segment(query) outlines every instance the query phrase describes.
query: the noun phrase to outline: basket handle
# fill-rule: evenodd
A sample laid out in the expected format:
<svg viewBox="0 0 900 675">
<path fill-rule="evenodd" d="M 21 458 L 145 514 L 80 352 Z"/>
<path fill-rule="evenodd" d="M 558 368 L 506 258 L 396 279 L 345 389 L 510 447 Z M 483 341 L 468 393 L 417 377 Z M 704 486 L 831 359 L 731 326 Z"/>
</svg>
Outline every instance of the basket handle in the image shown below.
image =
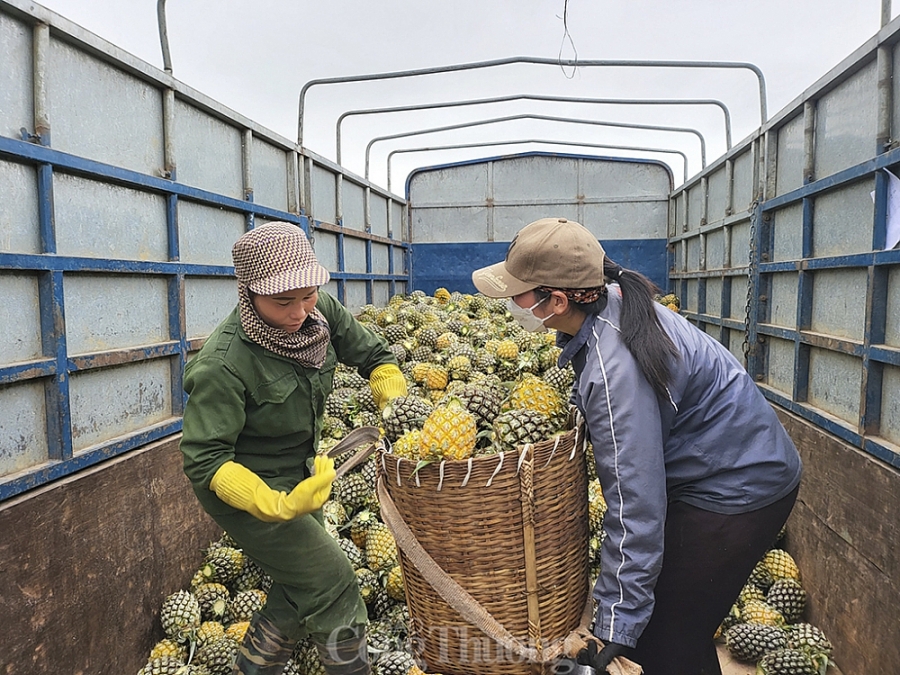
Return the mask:
<svg viewBox="0 0 900 675">
<path fill-rule="evenodd" d="M 400 514 L 387 490 L 382 476 L 377 485 L 382 518 L 392 531 L 399 547 L 415 566 L 422 576 L 445 601 L 467 621 L 475 626 L 504 647 L 532 661 L 542 661 L 537 650 L 527 645 L 507 631 L 480 603 L 441 568 L 421 545 Z M 562 653 L 563 645 L 558 644 L 543 652 L 543 660 L 550 660 Z"/>
</svg>

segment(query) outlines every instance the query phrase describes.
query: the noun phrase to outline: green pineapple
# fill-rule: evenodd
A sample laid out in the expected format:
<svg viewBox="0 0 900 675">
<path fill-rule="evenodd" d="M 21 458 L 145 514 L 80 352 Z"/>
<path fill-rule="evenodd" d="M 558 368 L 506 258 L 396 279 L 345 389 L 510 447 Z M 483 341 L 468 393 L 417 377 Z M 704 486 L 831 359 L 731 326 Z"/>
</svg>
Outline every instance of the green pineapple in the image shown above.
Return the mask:
<svg viewBox="0 0 900 675">
<path fill-rule="evenodd" d="M 784 630 L 777 627 L 751 623 L 738 623 L 725 631 L 725 641 L 727 650 L 736 658 L 744 661 L 755 662 L 764 654 L 787 647 L 787 636 Z"/>
<path fill-rule="evenodd" d="M 201 623 L 201 615 L 200 606 L 195 596 L 188 591 L 180 590 L 168 596 L 163 603 L 160 613 L 160 621 L 166 636 L 175 641 L 182 642 L 193 638 Z"/>
<path fill-rule="evenodd" d="M 807 652 L 814 655 L 824 655 L 826 658 L 831 656 L 833 650 L 833 646 L 822 630 L 808 623 L 798 623 L 788 627 L 787 631 L 788 641 L 788 646 L 792 648 Z"/>
<path fill-rule="evenodd" d="M 421 429 L 425 420 L 433 409 L 433 405 L 424 399 L 414 396 L 402 396 L 394 399 L 385 407 L 382 417 L 385 434 L 391 442 L 396 441 L 403 433 L 416 429 Z"/>
<path fill-rule="evenodd" d="M 333 491 L 336 500 L 349 512 L 355 512 L 365 507 L 373 498 L 371 486 L 364 476 L 357 472 L 350 472 L 334 482 Z"/>
<path fill-rule="evenodd" d="M 560 368 L 554 364 L 545 370 L 542 377 L 545 381 L 567 397 L 568 396 L 574 382 L 574 371 L 570 364 L 564 368 Z"/>
<path fill-rule="evenodd" d="M 224 636 L 214 639 L 200 647 L 195 654 L 195 660 L 200 664 L 206 666 L 211 675 L 231 675 L 233 666 L 239 647 L 234 642 Z"/>
<path fill-rule="evenodd" d="M 494 446 L 497 451 L 510 451 L 528 443 L 536 443 L 542 441 L 550 435 L 551 427 L 546 415 L 531 409 L 513 409 L 499 414 L 495 419 L 492 425 Z"/>
<path fill-rule="evenodd" d="M 381 654 L 375 662 L 373 670 L 373 675 L 406 675 L 413 668 L 417 667 L 414 658 L 408 652 L 402 651 L 389 651 Z"/>
<path fill-rule="evenodd" d="M 827 669 L 827 660 L 811 656 L 803 651 L 789 648 L 774 651 L 764 655 L 757 664 L 757 675 L 817 675 Z"/>
<path fill-rule="evenodd" d="M 251 559 L 245 555 L 244 559 L 244 563 L 240 573 L 234 579 L 231 584 L 231 587 L 234 592 L 238 592 L 260 588 L 265 585 L 267 576 L 265 572 Z"/>
<path fill-rule="evenodd" d="M 805 608 L 807 595 L 799 582 L 791 578 L 783 578 L 775 581 L 766 595 L 766 602 L 781 613 L 787 623 L 795 623 L 801 616 Z"/>
<path fill-rule="evenodd" d="M 199 585 L 193 589 L 193 593 L 199 604 L 201 612 L 201 618 L 204 620 L 221 620 L 225 615 L 227 608 L 227 603 L 230 597 L 230 593 L 227 587 L 222 584 L 211 582 Z"/>
<path fill-rule="evenodd" d="M 502 398 L 497 389 L 488 385 L 475 382 L 466 385 L 456 394 L 468 411 L 475 415 L 477 424 L 481 428 L 489 428 L 500 411 Z"/>
<path fill-rule="evenodd" d="M 182 659 L 172 656 L 161 656 L 151 659 L 138 671 L 138 675 L 181 675 L 185 667 L 185 663 Z"/>
<path fill-rule="evenodd" d="M 366 558 L 364 553 L 356 545 L 353 540 L 347 537 L 342 537 L 337 540 L 338 544 L 345 554 L 354 570 L 364 567 L 366 563 Z"/>
<path fill-rule="evenodd" d="M 363 567 L 355 571 L 358 584 L 360 588 L 360 594 L 366 605 L 370 605 L 374 602 L 377 595 L 381 590 L 379 582 L 378 576 L 373 570 Z"/>
<path fill-rule="evenodd" d="M 467 356 L 461 354 L 448 359 L 447 366 L 450 378 L 453 380 L 467 381 L 470 377 L 472 373 L 472 364 L 471 359 Z"/>
<path fill-rule="evenodd" d="M 258 589 L 253 589 L 244 591 L 238 593 L 231 598 L 228 604 L 228 611 L 230 616 L 234 622 L 250 621 L 255 612 L 259 611 L 265 604 L 267 596 L 266 593 Z"/>
<path fill-rule="evenodd" d="M 360 550 L 364 549 L 366 544 L 366 537 L 368 529 L 380 521 L 376 515 L 370 510 L 362 510 L 350 520 L 350 535 L 353 542 Z"/>
<path fill-rule="evenodd" d="M 227 585 L 235 579 L 242 570 L 244 563 L 244 556 L 241 550 L 226 545 L 209 551 L 203 565 L 200 570 L 202 574 L 208 582 L 215 582 Z"/>
<path fill-rule="evenodd" d="M 748 602 L 752 600 L 759 601 L 766 601 L 766 595 L 757 585 L 747 582 L 738 595 L 738 605 L 742 607 Z"/>
</svg>

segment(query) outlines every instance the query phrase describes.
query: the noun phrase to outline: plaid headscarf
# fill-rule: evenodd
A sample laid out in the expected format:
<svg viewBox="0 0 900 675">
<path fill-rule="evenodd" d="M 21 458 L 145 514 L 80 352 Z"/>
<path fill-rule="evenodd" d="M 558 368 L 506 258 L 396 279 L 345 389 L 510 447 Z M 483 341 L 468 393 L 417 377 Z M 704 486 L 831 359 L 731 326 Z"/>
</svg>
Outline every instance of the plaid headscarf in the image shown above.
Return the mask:
<svg viewBox="0 0 900 675">
<path fill-rule="evenodd" d="M 330 275 L 317 261 L 311 246 L 302 229 L 289 223 L 275 222 L 258 227 L 244 234 L 234 245 L 232 251 L 236 276 L 238 281 L 239 313 L 242 327 L 248 338 L 271 352 L 297 361 L 304 367 L 321 368 L 326 356 L 331 334 L 328 322 L 317 308 L 313 309 L 300 329 L 292 333 L 270 326 L 263 321 L 253 306 L 251 294 L 273 295 L 301 288 L 317 287 L 328 282 Z"/>
<path fill-rule="evenodd" d="M 583 289 L 575 289 L 553 288 L 541 286 L 537 289 L 546 292 L 560 291 L 564 293 L 568 299 L 576 303 L 583 304 L 588 304 L 594 302 L 607 294 L 607 288 L 605 286 Z"/>
</svg>

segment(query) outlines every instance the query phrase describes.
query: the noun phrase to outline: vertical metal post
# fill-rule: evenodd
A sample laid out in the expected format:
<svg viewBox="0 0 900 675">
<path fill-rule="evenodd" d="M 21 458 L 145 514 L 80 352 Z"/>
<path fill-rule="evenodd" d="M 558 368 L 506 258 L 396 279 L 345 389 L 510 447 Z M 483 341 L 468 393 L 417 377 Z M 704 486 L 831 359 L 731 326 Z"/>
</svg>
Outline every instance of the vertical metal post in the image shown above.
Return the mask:
<svg viewBox="0 0 900 675">
<path fill-rule="evenodd" d="M 245 129 L 242 134 L 242 141 L 241 145 L 242 155 L 242 188 L 244 201 L 253 202 L 254 198 L 253 185 L 253 163 L 252 158 L 253 137 L 251 129 Z M 255 226 L 255 216 L 251 211 L 245 214 L 245 228 L 247 231 L 252 230 Z"/>
<path fill-rule="evenodd" d="M 173 89 L 168 88 L 163 91 L 163 124 L 164 146 L 164 165 L 163 176 L 174 182 L 177 178 L 175 144 L 175 98 Z"/>
<path fill-rule="evenodd" d="M 50 46 L 49 24 L 41 23 L 36 23 L 33 30 L 33 109 L 34 133 L 41 145 L 50 146 L 51 142 L 51 126 L 49 116 L 47 85 L 49 52 Z"/>
<path fill-rule="evenodd" d="M 804 104 L 804 137 L 803 160 L 803 184 L 807 184 L 815 181 L 815 141 L 816 119 L 816 109 L 814 101 L 806 101 Z"/>
<path fill-rule="evenodd" d="M 891 20 L 892 10 L 892 0 L 882 0 L 881 7 L 881 26 L 883 27 L 888 24 Z"/>
<path fill-rule="evenodd" d="M 73 443 L 71 429 L 71 417 L 63 287 L 63 271 L 50 271 L 40 274 L 39 282 L 41 337 L 43 354 L 55 360 L 55 376 L 46 379 L 44 383 L 46 427 L 47 431 L 49 460 L 66 460 L 73 456 Z"/>
<path fill-rule="evenodd" d="M 298 153 L 294 150 L 290 150 L 287 160 L 287 169 L 288 175 L 287 179 L 288 203 L 288 211 L 299 216 L 302 212 L 300 205 L 300 183 L 299 178 L 300 174 L 299 167 L 299 158 Z"/>
<path fill-rule="evenodd" d="M 877 109 L 876 154 L 882 154 L 888 149 L 891 142 L 892 111 L 893 105 L 893 74 L 892 51 L 891 47 L 882 45 L 877 48 Z"/>
</svg>

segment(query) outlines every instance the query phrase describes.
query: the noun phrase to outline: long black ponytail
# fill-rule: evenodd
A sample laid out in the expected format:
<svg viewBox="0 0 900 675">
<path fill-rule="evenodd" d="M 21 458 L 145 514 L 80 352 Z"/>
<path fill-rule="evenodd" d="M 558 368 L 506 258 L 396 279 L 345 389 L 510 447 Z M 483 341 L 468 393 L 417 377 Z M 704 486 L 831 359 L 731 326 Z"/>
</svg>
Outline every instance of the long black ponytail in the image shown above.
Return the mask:
<svg viewBox="0 0 900 675">
<path fill-rule="evenodd" d="M 659 397 L 668 400 L 669 394 L 667 388 L 671 375 L 672 360 L 679 357 L 679 352 L 669 336 L 662 327 L 657 316 L 654 295 L 660 293 L 660 289 L 649 279 L 641 273 L 623 268 L 608 258 L 604 258 L 604 274 L 610 279 L 618 282 L 622 292 L 622 304 L 620 324 L 620 333 L 626 346 L 637 362 L 643 374 Z"/>
</svg>

